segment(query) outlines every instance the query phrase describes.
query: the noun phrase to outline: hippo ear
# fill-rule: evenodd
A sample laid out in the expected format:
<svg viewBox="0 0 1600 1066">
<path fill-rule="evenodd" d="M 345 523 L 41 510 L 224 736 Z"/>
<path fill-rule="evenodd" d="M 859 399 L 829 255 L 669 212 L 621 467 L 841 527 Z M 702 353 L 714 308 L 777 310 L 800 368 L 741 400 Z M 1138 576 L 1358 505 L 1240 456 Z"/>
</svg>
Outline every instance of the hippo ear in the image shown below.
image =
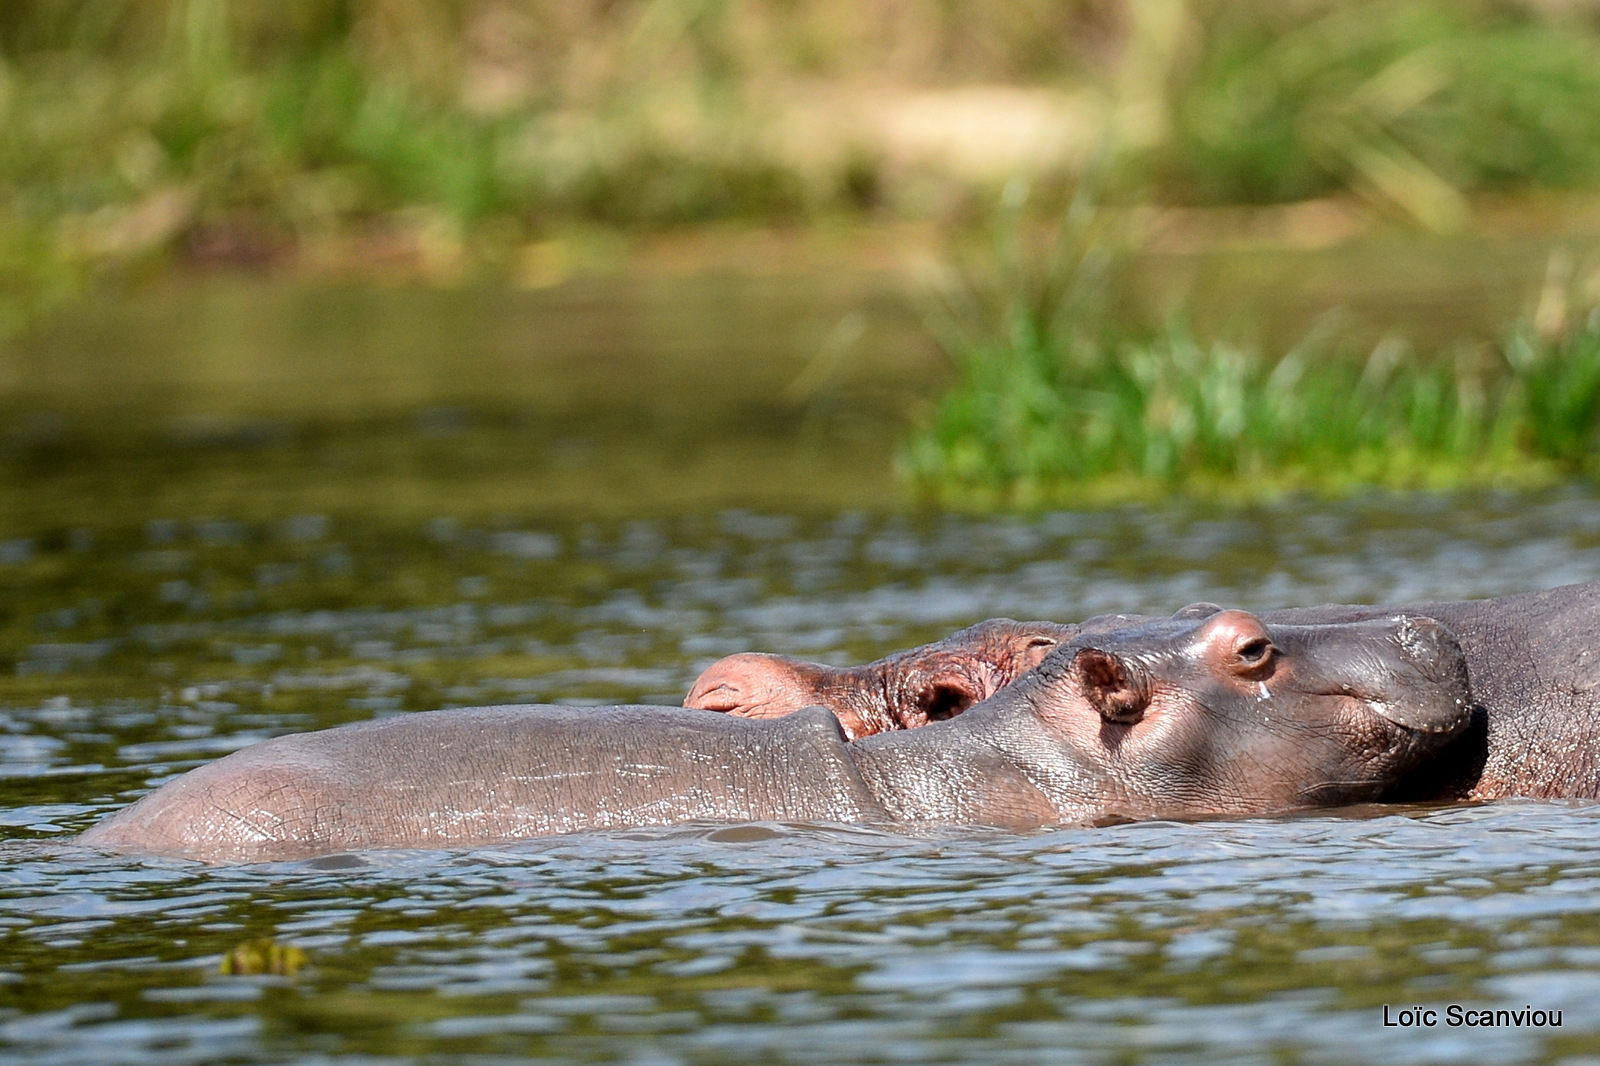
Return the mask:
<svg viewBox="0 0 1600 1066">
<path fill-rule="evenodd" d="M 959 674 L 940 674 L 920 686 L 915 693 L 914 702 L 917 711 L 929 721 L 939 721 L 955 717 L 987 697 L 990 693 L 982 691 L 969 679 Z"/>
<path fill-rule="evenodd" d="M 1062 643 L 1059 639 L 1042 635 L 1031 636 L 1018 654 L 1018 661 L 1014 664 L 1018 675 L 1035 667 Z"/>
<path fill-rule="evenodd" d="M 1106 721 L 1132 725 L 1141 720 L 1150 702 L 1150 692 L 1141 671 L 1117 656 L 1099 649 L 1086 648 L 1078 652 L 1073 662 L 1072 669 L 1085 696 Z"/>
<path fill-rule="evenodd" d="M 1172 616 L 1175 619 L 1201 619 L 1209 617 L 1224 610 L 1220 605 L 1209 602 L 1196 602 L 1183 607 Z"/>
</svg>

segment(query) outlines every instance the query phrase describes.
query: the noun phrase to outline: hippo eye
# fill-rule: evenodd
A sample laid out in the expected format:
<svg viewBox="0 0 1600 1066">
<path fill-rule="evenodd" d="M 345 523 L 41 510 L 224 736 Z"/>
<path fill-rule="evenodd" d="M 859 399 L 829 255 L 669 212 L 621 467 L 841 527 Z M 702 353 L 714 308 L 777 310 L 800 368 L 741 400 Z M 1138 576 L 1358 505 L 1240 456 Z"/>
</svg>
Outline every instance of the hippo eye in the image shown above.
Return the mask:
<svg viewBox="0 0 1600 1066">
<path fill-rule="evenodd" d="M 1247 666 L 1257 666 L 1269 660 L 1273 647 L 1269 640 L 1259 637 L 1249 641 L 1242 645 L 1236 650 L 1236 654 L 1241 663 Z"/>
</svg>

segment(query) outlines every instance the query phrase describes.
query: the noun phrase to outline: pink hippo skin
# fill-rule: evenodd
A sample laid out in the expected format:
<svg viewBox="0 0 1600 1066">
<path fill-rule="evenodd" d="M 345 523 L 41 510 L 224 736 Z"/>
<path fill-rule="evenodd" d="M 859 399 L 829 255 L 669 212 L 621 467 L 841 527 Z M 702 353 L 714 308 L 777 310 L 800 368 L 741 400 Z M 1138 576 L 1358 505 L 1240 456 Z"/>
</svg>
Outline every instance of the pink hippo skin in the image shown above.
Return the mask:
<svg viewBox="0 0 1600 1066">
<path fill-rule="evenodd" d="M 695 682 L 683 705 L 755 718 L 779 717 L 806 706 L 821 705 L 834 712 L 850 739 L 947 720 L 988 698 L 1040 663 L 1053 649 L 1077 636 L 1078 626 L 1046 622 L 1021 622 L 996 618 L 974 625 L 938 642 L 902 652 L 859 667 L 836 668 L 779 655 L 745 653 L 729 656 L 709 666 Z"/>
</svg>

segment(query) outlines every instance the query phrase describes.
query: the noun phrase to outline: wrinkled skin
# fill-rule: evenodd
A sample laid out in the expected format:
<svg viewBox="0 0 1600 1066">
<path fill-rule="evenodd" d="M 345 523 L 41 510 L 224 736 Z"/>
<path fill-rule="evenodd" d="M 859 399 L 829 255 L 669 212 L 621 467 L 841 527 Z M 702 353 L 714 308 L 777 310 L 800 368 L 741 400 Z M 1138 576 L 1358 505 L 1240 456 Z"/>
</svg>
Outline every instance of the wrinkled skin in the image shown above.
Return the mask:
<svg viewBox="0 0 1600 1066">
<path fill-rule="evenodd" d="M 834 712 L 850 739 L 947 720 L 986 699 L 1041 662 L 1053 649 L 1077 636 L 1078 626 L 997 619 L 976 624 L 943 640 L 855 668 L 836 668 L 779 655 L 745 653 L 726 657 L 706 669 L 695 682 L 683 705 L 754 718 L 780 717 L 806 706 L 821 705 Z"/>
<path fill-rule="evenodd" d="M 1467 663 L 1476 711 L 1471 725 L 1456 740 L 1396 783 L 1388 798 L 1400 800 L 1495 799 L 1513 796 L 1540 798 L 1600 798 L 1600 581 L 1495 599 L 1423 604 L 1411 609 L 1441 620 L 1458 635 Z M 1333 605 L 1273 612 L 1269 617 L 1295 624 L 1338 622 L 1386 615 L 1394 608 Z"/>
<path fill-rule="evenodd" d="M 1472 717 L 1463 659 L 1450 631 L 1426 617 L 1403 615 L 1346 626 L 1270 626 L 1244 611 L 1225 611 L 1199 619 L 1172 619 L 1095 634 L 1081 633 L 1005 689 L 951 721 L 862 739 L 849 746 L 881 801 L 896 820 L 1014 825 L 1272 811 L 1370 800 L 1465 727 Z"/>
<path fill-rule="evenodd" d="M 1269 623 L 1334 623 L 1392 615 L 1397 609 L 1439 619 L 1457 635 L 1466 657 L 1476 711 L 1471 726 L 1435 757 L 1397 781 L 1383 798 L 1398 800 L 1496 799 L 1510 796 L 1600 798 L 1600 636 L 1600 581 L 1495 599 L 1392 606 L 1331 605 L 1267 612 L 1261 616 Z M 916 663 L 925 652 L 936 650 L 942 661 L 982 660 L 991 653 L 984 643 L 969 644 L 964 635 L 983 630 L 982 623 L 935 644 L 897 654 L 853 670 L 854 676 L 869 677 L 868 696 L 914 690 L 914 676 L 896 677 L 902 663 Z M 786 704 L 789 710 L 813 702 L 828 706 L 851 695 L 839 692 L 847 672 L 768 657 L 752 657 L 746 671 L 789 672 L 812 679 L 808 695 Z M 1081 623 L 1083 634 L 1102 633 L 1151 623 L 1149 616 L 1105 615 Z M 917 724 L 891 701 L 871 720 L 899 729 Z M 1222 609 L 1202 602 L 1182 609 L 1174 618 L 1201 618 Z M 1045 636 L 1063 627 L 1047 623 L 1009 623 L 1021 639 L 1033 625 Z M 782 713 L 785 705 L 773 701 L 767 714 Z"/>
<path fill-rule="evenodd" d="M 1373 798 L 1449 740 L 1470 721 L 1465 663 L 1450 631 L 1425 617 L 1397 616 L 1341 625 L 1269 626 L 1243 611 L 1075 636 L 1008 687 L 953 720 L 848 741 L 833 714 L 815 707 L 770 721 L 663 708 L 496 707 L 413 714 L 269 740 L 187 773 L 87 831 L 80 842 L 95 847 L 153 852 L 210 861 L 276 861 L 365 848 L 471 846 L 581 829 L 670 823 L 689 819 L 971 824 L 1018 828 L 1113 819 L 1260 812 Z"/>
</svg>

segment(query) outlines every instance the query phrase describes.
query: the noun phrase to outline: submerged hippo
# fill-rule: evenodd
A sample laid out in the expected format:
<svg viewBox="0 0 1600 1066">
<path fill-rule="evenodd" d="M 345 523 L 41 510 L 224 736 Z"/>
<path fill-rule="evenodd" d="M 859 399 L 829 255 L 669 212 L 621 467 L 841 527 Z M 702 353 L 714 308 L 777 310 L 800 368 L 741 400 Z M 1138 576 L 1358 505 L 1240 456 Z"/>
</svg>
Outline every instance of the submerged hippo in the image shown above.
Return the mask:
<svg viewBox="0 0 1600 1066">
<path fill-rule="evenodd" d="M 1425 603 L 1402 607 L 1331 605 L 1263 613 L 1268 624 L 1327 624 L 1412 612 L 1441 621 L 1457 635 L 1466 657 L 1476 711 L 1470 727 L 1432 758 L 1395 783 L 1388 799 L 1491 799 L 1511 796 L 1600 798 L 1600 581 L 1489 600 Z M 939 642 L 854 668 L 834 668 L 751 652 L 713 664 L 695 685 L 687 703 L 739 713 L 754 713 L 736 694 L 748 692 L 779 694 L 760 703 L 759 714 L 773 717 L 809 704 L 847 705 L 856 718 L 878 728 L 909 728 L 921 724 L 916 712 L 930 674 L 920 664 L 936 660 L 944 676 L 966 672 L 997 679 L 995 641 L 970 635 L 1004 632 L 1014 648 L 1032 639 L 1061 640 L 1066 632 L 1090 634 L 1150 624 L 1148 616 L 1104 615 L 1075 626 L 1000 620 L 971 627 Z M 1201 618 L 1223 610 L 1212 603 L 1185 607 L 1175 618 Z M 708 702 L 707 677 L 720 685 L 718 703 Z"/>
<path fill-rule="evenodd" d="M 1077 625 L 993 619 L 967 628 L 945 639 L 859 667 L 836 668 L 779 655 L 748 653 L 727 656 L 704 671 L 695 682 L 683 705 L 755 718 L 780 717 L 806 706 L 821 705 L 834 712 L 850 739 L 949 719 L 988 698 L 1040 663 L 1052 650 L 1079 634 Z"/>
<path fill-rule="evenodd" d="M 1075 637 L 1001 692 L 951 721 L 847 742 L 835 716 L 818 707 L 770 721 L 661 708 L 496 707 L 413 714 L 269 740 L 191 771 L 85 832 L 82 844 L 219 861 L 283 860 L 352 849 L 481 845 L 574 830 L 706 819 L 972 824 L 1021 828 L 1104 819 L 1261 812 L 1373 798 L 1466 727 L 1470 718 L 1465 662 L 1450 631 L 1429 619 L 1405 615 L 1334 625 L 1268 625 L 1244 611 L 1222 612 Z"/>
</svg>

